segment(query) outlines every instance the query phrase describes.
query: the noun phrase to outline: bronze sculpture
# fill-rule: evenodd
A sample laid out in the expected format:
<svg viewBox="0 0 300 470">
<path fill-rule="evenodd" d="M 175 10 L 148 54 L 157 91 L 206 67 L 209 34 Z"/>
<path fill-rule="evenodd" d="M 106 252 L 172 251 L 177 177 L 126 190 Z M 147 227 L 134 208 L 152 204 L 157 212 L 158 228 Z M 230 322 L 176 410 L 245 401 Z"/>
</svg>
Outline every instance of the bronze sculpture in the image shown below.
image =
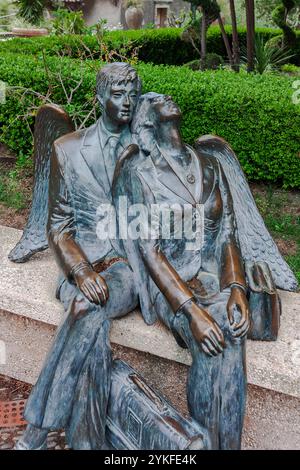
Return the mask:
<svg viewBox="0 0 300 470">
<path fill-rule="evenodd" d="M 124 315 L 137 306 L 137 297 L 131 277 L 131 270 L 126 261 L 118 258 L 109 240 L 99 241 L 95 232 L 98 204 L 111 202 L 110 188 L 116 156 L 128 143 L 130 122 L 140 91 L 140 82 L 135 71 L 127 64 L 112 64 L 102 68 L 97 77 L 97 95 L 103 110 L 101 119 L 89 129 L 66 135 L 55 142 L 54 150 L 51 160 L 49 202 L 48 238 L 63 273 L 57 289 L 57 296 L 65 304 L 66 314 L 42 372 L 27 404 L 25 418 L 30 424 L 19 446 L 38 448 L 44 444 L 48 429 L 67 428 L 67 438 L 72 448 L 90 449 L 101 448 L 104 442 L 106 410 L 109 390 L 111 367 L 110 347 L 108 343 L 110 318 Z M 96 407 L 93 393 L 88 402 L 80 397 L 82 392 L 92 388 L 100 398 Z M 101 277 L 98 273 L 99 261 L 109 266 Z M 99 303 L 102 305 L 101 315 L 97 315 Z M 99 374 L 101 366 L 104 370 Z"/>
<path fill-rule="evenodd" d="M 239 448 L 244 410 L 246 380 L 244 370 L 244 339 L 249 326 L 249 314 L 246 294 L 250 292 L 250 305 L 254 306 L 258 320 L 250 334 L 258 339 L 274 339 L 277 334 L 280 309 L 275 285 L 292 290 L 296 287 L 295 279 L 282 258 L 261 220 L 235 156 L 227 144 L 216 138 L 199 139 L 195 150 L 183 145 L 179 130 L 180 111 L 170 98 L 154 94 L 148 94 L 139 99 L 140 83 L 135 71 L 127 64 L 112 64 L 103 68 L 98 75 L 97 92 L 103 109 L 102 118 L 89 129 L 66 135 L 55 142 L 51 165 L 48 232 L 49 242 L 63 271 L 57 294 L 65 306 L 66 314 L 44 367 L 27 405 L 25 417 L 30 424 L 18 448 L 39 448 L 44 445 L 48 430 L 66 427 L 68 443 L 73 448 L 99 449 L 103 447 L 111 368 L 110 348 L 108 340 L 110 321 L 113 317 L 124 315 L 140 304 L 145 321 L 152 324 L 159 315 L 172 330 L 180 345 L 188 344 L 194 360 L 190 375 L 189 404 L 192 416 L 209 431 L 212 448 Z M 112 203 L 112 192 L 116 208 L 118 198 L 125 195 L 132 202 L 150 204 L 157 199 L 184 202 L 193 207 L 199 202 L 204 205 L 204 248 L 187 251 L 184 239 L 138 241 L 114 239 L 98 240 L 96 233 L 98 204 Z M 23 242 L 19 261 L 25 261 L 34 251 Z M 246 245 L 244 239 L 251 230 L 247 216 L 249 209 L 255 222 Z M 237 188 L 246 198 L 248 208 L 237 200 Z M 138 109 L 130 133 L 129 126 L 138 100 Z M 224 393 L 226 406 L 220 411 L 220 393 Z M 266 305 L 261 301 L 267 296 L 273 296 L 272 305 Z M 228 389 L 235 391 L 235 400 L 230 400 Z M 222 386 L 219 375 L 222 370 L 225 380 Z M 216 395 L 202 392 L 216 389 Z M 143 177 L 142 187 L 137 172 Z M 271 274 L 266 262 L 270 262 Z"/>
<path fill-rule="evenodd" d="M 170 97 L 148 93 L 140 99 L 132 129 L 140 146 L 144 150 L 140 152 L 132 145 L 117 164 L 114 186 L 116 208 L 120 196 L 127 194 L 130 204 L 143 202 L 147 206 L 156 203 L 176 202 L 180 204 L 204 204 L 204 244 L 200 243 L 192 250 L 187 249 L 185 235 L 175 243 L 172 236 L 170 240 L 139 240 L 136 248 L 130 239 L 123 242 L 126 254 L 131 266 L 136 266 L 135 258 L 140 256 L 143 262 L 134 274 L 140 295 L 142 310 L 151 310 L 186 343 L 193 357 L 188 380 L 188 400 L 189 410 L 194 419 L 207 429 L 212 440 L 212 449 L 238 449 L 240 445 L 244 411 L 246 386 L 244 339 L 249 327 L 249 310 L 246 295 L 246 280 L 237 238 L 231 197 L 227 181 L 220 165 L 214 159 L 201 155 L 183 144 L 179 129 L 180 111 Z M 150 131 L 149 141 L 144 136 Z M 241 318 L 235 318 L 236 309 Z"/>
</svg>

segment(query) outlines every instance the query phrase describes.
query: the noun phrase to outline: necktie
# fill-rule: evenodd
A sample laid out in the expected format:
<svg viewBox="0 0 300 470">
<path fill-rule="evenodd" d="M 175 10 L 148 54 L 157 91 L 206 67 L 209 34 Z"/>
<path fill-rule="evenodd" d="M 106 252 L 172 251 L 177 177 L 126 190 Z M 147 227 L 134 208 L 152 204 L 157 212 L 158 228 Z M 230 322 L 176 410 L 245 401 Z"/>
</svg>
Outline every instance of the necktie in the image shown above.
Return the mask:
<svg viewBox="0 0 300 470">
<path fill-rule="evenodd" d="M 106 147 L 106 153 L 105 151 L 106 156 L 105 160 L 107 175 L 109 182 L 111 188 L 114 172 L 114 171 L 117 159 L 117 151 L 116 153 L 118 142 L 119 144 L 119 138 L 115 137 L 116 136 L 111 136 L 107 142 Z"/>
</svg>

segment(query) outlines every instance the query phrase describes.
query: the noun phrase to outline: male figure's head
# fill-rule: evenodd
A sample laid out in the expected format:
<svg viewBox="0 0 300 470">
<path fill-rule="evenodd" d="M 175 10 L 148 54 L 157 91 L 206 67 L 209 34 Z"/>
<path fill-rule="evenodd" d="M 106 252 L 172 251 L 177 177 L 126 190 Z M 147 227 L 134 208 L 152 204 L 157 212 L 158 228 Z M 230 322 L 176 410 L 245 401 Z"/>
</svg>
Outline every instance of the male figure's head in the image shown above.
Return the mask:
<svg viewBox="0 0 300 470">
<path fill-rule="evenodd" d="M 131 122 L 133 115 L 141 90 L 141 82 L 137 74 L 136 70 L 131 67 L 129 63 L 119 63 L 117 62 L 103 66 L 97 76 L 96 85 L 97 95 L 102 111 L 102 115 L 105 123 L 108 127 L 117 128 L 121 128 Z"/>
</svg>

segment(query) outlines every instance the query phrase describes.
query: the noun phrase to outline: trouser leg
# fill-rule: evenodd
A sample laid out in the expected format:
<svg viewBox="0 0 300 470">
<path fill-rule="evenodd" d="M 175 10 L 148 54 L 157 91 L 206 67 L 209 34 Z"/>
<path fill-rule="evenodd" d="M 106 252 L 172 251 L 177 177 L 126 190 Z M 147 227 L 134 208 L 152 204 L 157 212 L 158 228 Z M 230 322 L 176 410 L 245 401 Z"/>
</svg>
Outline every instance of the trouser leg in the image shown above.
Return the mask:
<svg viewBox="0 0 300 470">
<path fill-rule="evenodd" d="M 184 315 L 174 316 L 163 296 L 157 299 L 157 310 L 161 318 L 171 329 L 175 329 L 189 347 L 193 361 L 188 375 L 187 390 L 188 405 L 191 416 L 208 431 L 212 449 L 239 449 L 240 445 L 245 408 L 246 390 L 245 347 L 245 340 L 235 340 L 231 335 L 227 317 L 226 307 L 229 296 L 224 294 L 219 301 L 209 305 L 203 305 L 218 323 L 222 330 L 225 338 L 226 348 L 223 353 L 215 357 L 210 357 L 206 355 L 195 341 L 191 333 L 188 320 Z"/>
<path fill-rule="evenodd" d="M 101 408 L 105 409 L 108 395 L 107 391 L 110 378 L 111 360 L 109 338 L 110 319 L 124 315 L 136 307 L 138 301 L 133 282 L 131 269 L 124 263 L 117 263 L 101 274 L 106 280 L 109 290 L 109 299 L 104 307 L 95 306 L 86 300 L 76 288 L 69 285 L 69 290 L 65 292 L 65 298 L 70 304 L 65 318 L 59 329 L 36 385 L 29 398 L 25 412 L 25 419 L 30 423 L 40 428 L 53 429 L 58 429 L 67 425 L 71 417 L 76 420 L 75 406 L 85 406 L 84 397 L 80 395 L 81 399 L 76 404 L 75 396 L 79 396 L 79 382 L 82 388 L 88 377 L 101 377 L 101 381 L 97 379 L 97 393 L 103 393 L 104 398 Z M 86 311 L 86 315 L 76 320 L 74 314 L 75 309 L 78 314 Z M 78 415 L 82 414 L 81 410 Z"/>
<path fill-rule="evenodd" d="M 194 340 L 190 330 L 188 321 L 184 314 L 172 319 L 172 328 L 177 331 L 187 344 L 192 356 L 192 364 L 188 372 L 187 385 L 187 401 L 190 414 L 204 429 L 208 435 L 209 449 L 220 449 L 219 437 L 220 411 L 220 384 L 222 372 L 222 358 L 220 355 L 215 357 L 210 357 L 205 354 Z"/>
<path fill-rule="evenodd" d="M 220 428 L 219 432 L 220 440 L 220 449 L 225 450 L 240 449 L 245 411 L 246 403 L 247 386 L 245 358 L 246 352 L 246 344 L 245 339 L 236 340 L 227 341 L 228 346 L 223 355 L 222 364 L 222 379 L 220 382 Z"/>
<path fill-rule="evenodd" d="M 209 357 L 202 351 L 197 350 L 196 346 L 194 346 L 193 362 L 189 372 L 187 389 L 189 410 L 194 419 L 207 429 L 209 433 L 213 449 L 234 450 L 240 449 L 245 409 L 246 391 L 246 376 L 243 359 L 244 357 L 245 341 L 234 342 L 226 337 L 226 348 L 223 353 L 215 357 Z"/>
<path fill-rule="evenodd" d="M 231 329 L 227 315 L 227 305 L 228 297 L 223 300 L 223 292 L 220 296 L 220 301 L 211 304 L 205 307 L 220 326 L 224 336 L 226 347 L 221 355 L 218 357 L 220 361 L 219 384 L 219 432 L 219 448 L 223 450 L 240 450 L 245 410 L 247 387 L 246 358 L 246 338 L 234 338 L 231 333 Z M 210 359 L 205 355 L 208 360 Z"/>
</svg>

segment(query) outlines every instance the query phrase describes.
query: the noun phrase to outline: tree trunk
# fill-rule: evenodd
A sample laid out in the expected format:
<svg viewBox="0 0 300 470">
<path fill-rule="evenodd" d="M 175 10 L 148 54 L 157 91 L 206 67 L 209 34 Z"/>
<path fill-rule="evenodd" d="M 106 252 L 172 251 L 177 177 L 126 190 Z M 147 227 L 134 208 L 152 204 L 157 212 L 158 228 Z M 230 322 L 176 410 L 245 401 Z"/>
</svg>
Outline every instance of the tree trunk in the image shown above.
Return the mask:
<svg viewBox="0 0 300 470">
<path fill-rule="evenodd" d="M 254 0 L 246 0 L 246 4 L 247 26 L 247 50 L 248 68 L 248 72 L 250 72 L 254 71 L 254 64 L 255 42 L 255 9 Z"/>
<path fill-rule="evenodd" d="M 207 46 L 206 37 L 206 15 L 204 11 L 202 9 L 202 13 L 201 32 L 201 69 L 204 70 L 206 65 Z"/>
<path fill-rule="evenodd" d="M 232 24 L 232 34 L 233 56 L 233 69 L 237 72 L 239 72 L 240 68 L 240 59 L 239 40 L 237 27 L 237 23 L 235 5 L 234 0 L 229 0 L 230 5 L 230 9 Z"/>
<path fill-rule="evenodd" d="M 227 54 L 229 61 L 230 65 L 233 66 L 233 57 L 232 53 L 231 48 L 227 34 L 225 30 L 223 22 L 220 14 L 219 13 L 218 20 L 219 26 L 221 31 Z"/>
</svg>

